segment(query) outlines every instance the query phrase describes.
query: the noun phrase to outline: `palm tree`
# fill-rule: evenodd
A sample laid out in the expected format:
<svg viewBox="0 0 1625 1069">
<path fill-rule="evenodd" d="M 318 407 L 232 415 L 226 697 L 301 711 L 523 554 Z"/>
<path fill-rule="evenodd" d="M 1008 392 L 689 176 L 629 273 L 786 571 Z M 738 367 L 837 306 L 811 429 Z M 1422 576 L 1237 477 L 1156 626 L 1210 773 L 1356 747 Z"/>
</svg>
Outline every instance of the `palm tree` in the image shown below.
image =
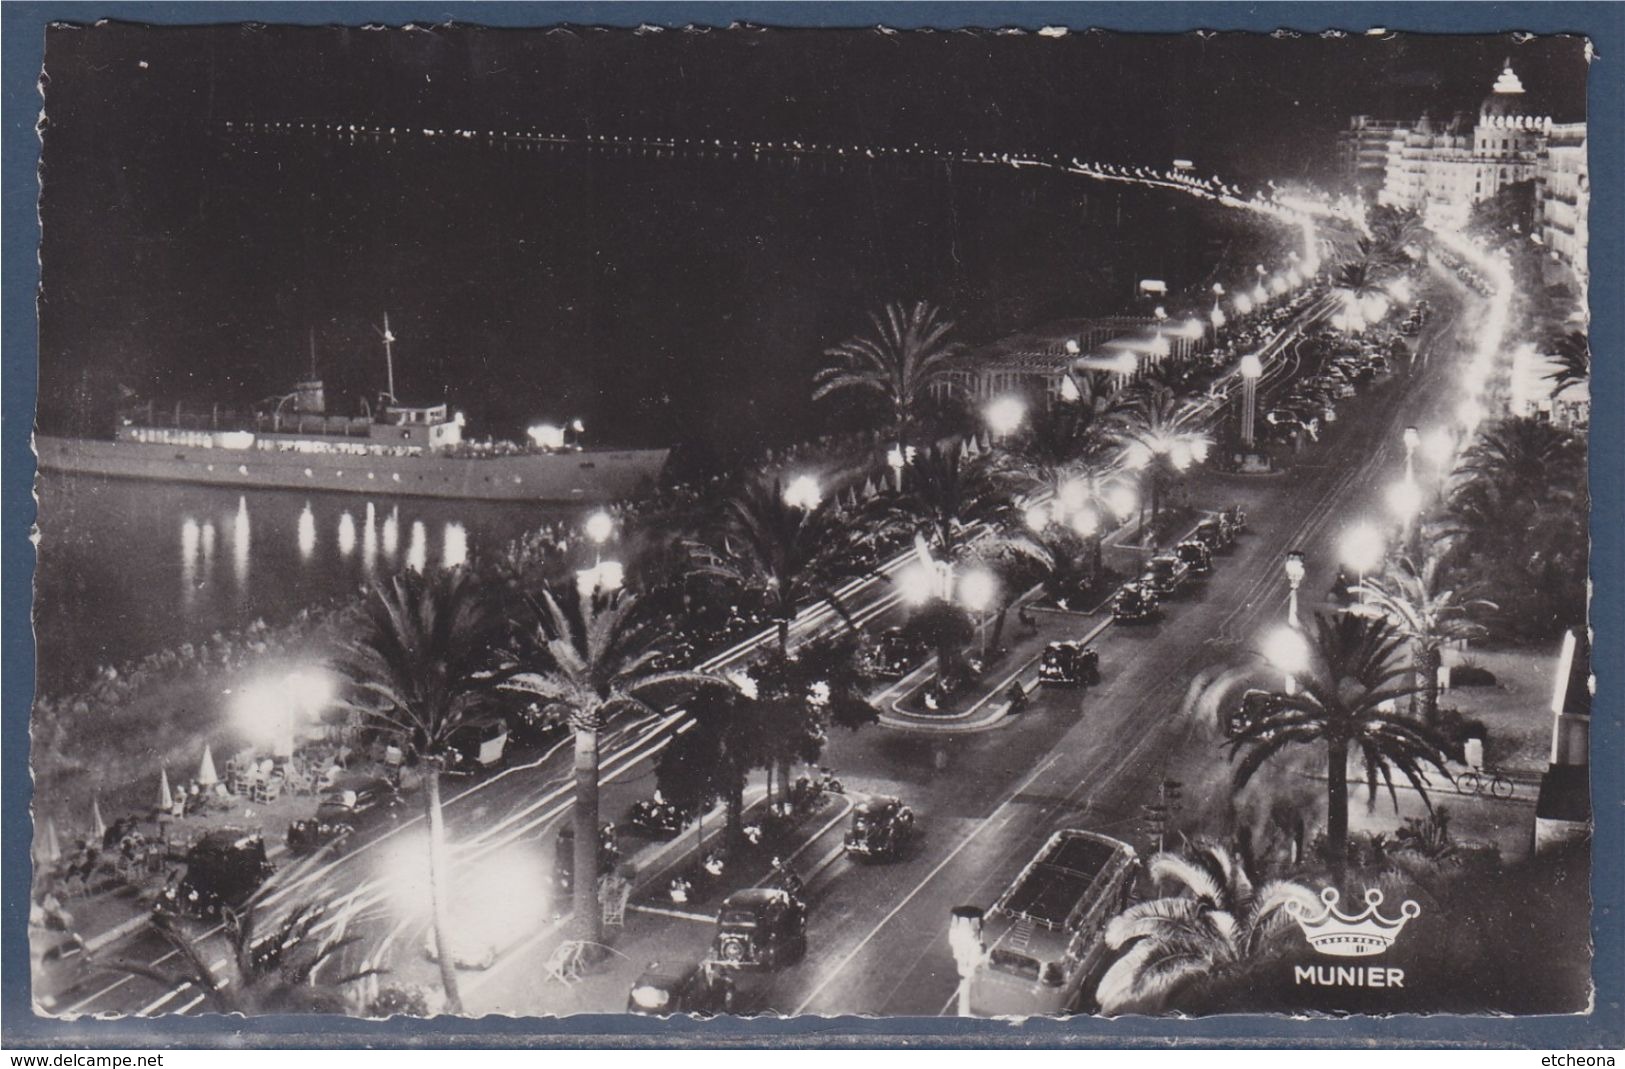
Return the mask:
<svg viewBox="0 0 1625 1069">
<path fill-rule="evenodd" d="M 896 301 L 885 306 L 884 313 L 871 315 L 873 334 L 856 336 L 825 352 L 834 363 L 816 373 L 814 400 L 847 391 L 877 395 L 888 407 L 894 435 L 900 445 L 909 445 L 931 393 L 948 388 L 949 374 L 961 348 L 947 339 L 955 324 L 941 317 L 940 309 L 920 300 L 908 306 Z"/>
<path fill-rule="evenodd" d="M 1590 377 L 1590 356 L 1588 333 L 1577 331 L 1572 331 L 1551 339 L 1547 343 L 1556 366 L 1545 378 L 1553 382 L 1550 395 L 1555 397 L 1570 385 L 1588 382 Z"/>
<path fill-rule="evenodd" d="M 1492 602 L 1471 596 L 1471 592 L 1450 586 L 1444 566 L 1454 535 L 1442 535 L 1422 547 L 1420 559 L 1407 552 L 1389 563 L 1383 575 L 1365 581 L 1363 593 L 1368 604 L 1384 614 L 1402 637 L 1412 645 L 1423 723 L 1432 726 L 1437 724 L 1439 686 L 1438 675 L 1444 643 L 1478 637 L 1485 629 L 1470 618 L 1473 613 L 1498 607 Z"/>
<path fill-rule="evenodd" d="M 1380 205 L 1373 207 L 1368 216 L 1368 222 L 1374 239 L 1377 243 L 1402 250 L 1409 246 L 1417 244 L 1425 238 L 1425 228 L 1420 213 L 1412 209 L 1400 209 Z"/>
<path fill-rule="evenodd" d="M 1183 853 L 1159 852 L 1149 860 L 1149 873 L 1155 884 L 1179 884 L 1176 893 L 1132 905 L 1106 925 L 1105 939 L 1109 949 L 1126 952 L 1103 974 L 1096 996 L 1103 1013 L 1114 1014 L 1137 1008 L 1156 1008 L 1185 983 L 1241 968 L 1256 960 L 1291 917 L 1290 905 L 1315 912 L 1320 902 L 1309 888 L 1291 881 L 1271 881 L 1256 889 L 1238 859 L 1225 847 L 1209 839 L 1195 839 Z"/>
<path fill-rule="evenodd" d="M 314 972 L 337 953 L 358 940 L 353 935 L 317 939 L 313 932 L 324 911 L 304 905 L 293 909 L 268 938 L 258 938 L 257 905 L 252 902 L 241 911 L 225 910 L 223 930 L 230 952 L 225 959 L 226 973 L 218 976 L 208 963 L 214 953 L 203 945 L 203 938 L 189 933 L 182 922 L 169 913 L 155 913 L 151 919 L 152 928 L 169 947 L 178 965 L 172 968 L 125 959 L 108 961 L 105 968 L 146 978 L 171 989 L 189 983 L 200 990 L 212 1011 L 224 1014 L 346 1013 L 351 1005 L 342 987 L 380 972 L 372 967 L 320 985 L 312 982 Z"/>
<path fill-rule="evenodd" d="M 750 483 L 724 505 L 722 520 L 711 544 L 691 544 L 696 573 L 738 584 L 762 594 L 777 627 L 780 653 L 788 655 L 790 626 L 802 604 L 815 598 L 829 604 L 834 611 L 850 621 L 837 593 L 841 557 L 850 537 L 835 498 L 824 499 L 811 509 L 787 501 L 779 481 Z"/>
<path fill-rule="evenodd" d="M 490 721 L 483 708 L 491 685 L 493 621 L 470 573 L 462 568 L 422 575 L 407 571 L 376 587 L 367 604 L 361 632 L 344 650 L 339 665 L 357 689 L 352 705 L 369 721 L 395 738 L 409 761 L 415 761 L 422 772 L 429 837 L 429 878 L 434 932 L 448 1011 L 456 1014 L 462 1009 L 448 928 L 446 878 L 448 870 L 439 777 L 454 736 L 462 728 Z"/>
<path fill-rule="evenodd" d="M 1387 620 L 1348 613 L 1317 616 L 1314 640 L 1307 644 L 1308 664 L 1294 693 L 1276 692 L 1273 711 L 1251 723 L 1228 742 L 1232 759 L 1244 753 L 1232 779 L 1236 790 L 1243 788 L 1266 762 L 1298 745 L 1324 746 L 1327 782 L 1327 840 L 1331 863 L 1340 875 L 1346 865 L 1348 844 L 1348 762 L 1351 749 L 1358 749 L 1363 760 L 1369 794 L 1374 802 L 1380 778 L 1398 807 L 1392 771 L 1399 770 L 1419 793 L 1424 803 L 1430 805 L 1424 765 L 1443 771 L 1444 744 L 1429 727 L 1389 709 L 1415 689 L 1401 683 L 1412 671 L 1399 654 L 1406 640 Z"/>
<path fill-rule="evenodd" d="M 918 454 L 909 465 L 909 489 L 903 494 L 882 504 L 882 525 L 919 534 L 938 559 L 954 562 L 965 553 L 977 525 L 998 522 L 1004 515 L 1008 501 L 993 478 L 990 463 L 980 460 L 962 461 L 958 451 L 934 447 Z"/>
<path fill-rule="evenodd" d="M 645 699 L 653 689 L 670 687 L 729 686 L 726 682 L 700 672 L 658 669 L 661 653 L 655 633 L 637 618 L 638 599 L 622 592 L 608 594 L 584 589 L 579 591 L 574 611 L 567 611 L 551 593 L 545 590 L 540 601 L 528 600 L 534 620 L 523 632 L 499 687 L 540 699 L 544 713 L 563 713 L 573 730 L 575 783 L 572 894 L 577 938 L 599 942 L 602 916 L 598 898 L 599 856 L 599 733 L 612 717 L 623 710 L 658 716 Z"/>
<path fill-rule="evenodd" d="M 1050 562 L 1038 561 L 1047 570 L 1058 567 L 1064 571 L 1075 561 L 1061 559 L 1074 538 L 1085 540 L 1091 548 L 1093 574 L 1097 577 L 1103 572 L 1103 544 L 1105 536 L 1120 518 L 1115 510 L 1123 505 L 1117 496 L 1125 485 L 1120 457 L 1097 445 L 1092 445 L 1065 463 L 1053 464 L 1036 460 L 1012 468 L 1008 481 L 1028 498 L 1048 496 L 1048 503 L 1038 514 L 1023 517 L 1050 555 Z"/>
<path fill-rule="evenodd" d="M 1169 472 L 1180 473 L 1203 456 L 1210 442 L 1208 435 L 1196 423 L 1196 407 L 1161 384 L 1141 390 L 1116 427 L 1115 440 L 1122 449 L 1121 467 L 1141 473 L 1142 479 L 1150 482 L 1151 521 L 1154 530 L 1160 514 L 1161 488 Z"/>
</svg>

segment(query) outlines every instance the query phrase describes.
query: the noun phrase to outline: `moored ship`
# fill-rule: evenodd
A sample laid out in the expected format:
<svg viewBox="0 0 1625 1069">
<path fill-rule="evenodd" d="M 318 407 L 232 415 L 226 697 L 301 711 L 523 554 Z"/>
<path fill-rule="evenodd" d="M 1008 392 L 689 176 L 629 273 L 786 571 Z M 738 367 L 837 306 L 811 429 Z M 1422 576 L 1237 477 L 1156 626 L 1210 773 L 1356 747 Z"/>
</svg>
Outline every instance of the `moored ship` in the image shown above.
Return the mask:
<svg viewBox="0 0 1625 1069">
<path fill-rule="evenodd" d="M 41 470 L 100 476 L 231 486 L 504 501 L 593 502 L 632 498 L 653 488 L 669 456 L 669 449 L 592 448 L 569 442 L 567 429 L 542 425 L 530 429 L 531 443 L 464 441 L 464 418 L 444 404 L 412 406 L 396 402 L 392 335 L 386 315 L 381 332 L 389 376 L 378 406 L 355 416 L 329 415 L 323 381 L 316 376 L 313 334 L 311 375 L 288 393 L 244 414 L 218 408 L 188 412 L 182 405 L 160 412 L 152 402 L 119 412 L 113 440 L 35 436 L 36 453 Z"/>
</svg>

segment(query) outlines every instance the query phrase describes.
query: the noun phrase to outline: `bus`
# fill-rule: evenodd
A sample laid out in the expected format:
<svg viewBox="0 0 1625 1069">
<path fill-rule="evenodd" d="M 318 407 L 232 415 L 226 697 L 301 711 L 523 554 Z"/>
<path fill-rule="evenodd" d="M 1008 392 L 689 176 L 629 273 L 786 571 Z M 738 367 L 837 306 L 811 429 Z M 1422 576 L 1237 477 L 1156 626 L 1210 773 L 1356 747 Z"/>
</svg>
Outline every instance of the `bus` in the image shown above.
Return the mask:
<svg viewBox="0 0 1625 1069">
<path fill-rule="evenodd" d="M 1096 832 L 1070 829 L 1055 832 L 984 917 L 983 940 L 986 952 L 970 979 L 970 1012 L 983 1016 L 1060 1015 L 1074 1010 L 1087 978 L 1098 973 L 1107 952 L 1102 938 L 1106 924 L 1128 904 L 1139 863 L 1135 850 L 1127 844 Z"/>
</svg>

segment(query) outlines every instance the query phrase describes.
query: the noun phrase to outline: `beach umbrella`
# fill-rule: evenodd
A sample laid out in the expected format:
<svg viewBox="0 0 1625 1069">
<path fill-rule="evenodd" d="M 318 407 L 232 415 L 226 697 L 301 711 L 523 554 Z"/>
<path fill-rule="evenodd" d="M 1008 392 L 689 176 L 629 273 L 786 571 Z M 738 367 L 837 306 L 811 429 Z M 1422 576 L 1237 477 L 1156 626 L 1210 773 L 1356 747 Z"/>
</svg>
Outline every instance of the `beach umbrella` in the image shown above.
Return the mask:
<svg viewBox="0 0 1625 1069">
<path fill-rule="evenodd" d="M 54 865 L 61 857 L 60 843 L 54 821 L 47 817 L 35 842 L 35 857 L 37 862 L 43 866 Z"/>
<path fill-rule="evenodd" d="M 107 827 L 100 808 L 99 797 L 93 797 L 92 814 L 92 827 L 94 838 L 99 843 L 104 837 L 107 831 Z"/>
<path fill-rule="evenodd" d="M 200 787 L 207 789 L 217 784 L 219 780 L 212 755 L 211 747 L 206 743 L 204 752 L 197 776 L 197 782 Z"/>
<path fill-rule="evenodd" d="M 872 477 L 866 478 L 863 490 L 863 498 L 866 500 L 872 500 L 878 492 Z"/>
<path fill-rule="evenodd" d="M 847 508 L 856 509 L 859 504 L 859 497 L 857 487 L 849 487 L 848 493 Z"/>
<path fill-rule="evenodd" d="M 965 441 L 964 448 L 965 457 L 973 458 L 981 452 L 980 442 L 976 436 L 972 435 Z"/>
<path fill-rule="evenodd" d="M 167 776 L 167 769 L 161 769 L 159 809 L 168 813 L 173 807 L 173 798 Z"/>
</svg>

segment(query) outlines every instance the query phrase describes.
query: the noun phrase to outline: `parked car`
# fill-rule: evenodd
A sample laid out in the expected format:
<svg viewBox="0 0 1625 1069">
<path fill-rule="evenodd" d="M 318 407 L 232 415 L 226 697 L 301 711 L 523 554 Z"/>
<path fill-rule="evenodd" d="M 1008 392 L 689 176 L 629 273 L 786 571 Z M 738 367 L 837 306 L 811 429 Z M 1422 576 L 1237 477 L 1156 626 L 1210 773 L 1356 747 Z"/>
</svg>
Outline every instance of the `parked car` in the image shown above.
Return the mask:
<svg viewBox="0 0 1625 1069">
<path fill-rule="evenodd" d="M 902 853 L 914 831 L 915 818 L 912 809 L 896 797 L 878 796 L 854 805 L 844 843 L 846 854 L 866 859 L 897 857 Z"/>
<path fill-rule="evenodd" d="M 333 844 L 335 851 L 344 849 L 357 831 L 386 819 L 399 819 L 403 801 L 396 787 L 386 779 L 373 779 L 329 791 L 318 805 L 313 817 L 291 822 L 285 835 L 289 852 L 297 856 L 308 855 L 329 844 Z"/>
<path fill-rule="evenodd" d="M 163 891 L 155 904 L 155 909 L 203 920 L 219 920 L 223 908 L 241 908 L 274 872 L 274 867 L 267 859 L 263 838 L 259 833 L 239 828 L 222 828 L 208 832 L 188 850 L 185 861 L 185 871 L 179 882 Z"/>
<path fill-rule="evenodd" d="M 456 729 L 449 738 L 447 771 L 454 775 L 472 775 L 500 768 L 504 762 L 509 733 L 506 721 L 496 720 L 482 724 L 469 724 Z"/>
<path fill-rule="evenodd" d="M 634 802 L 628 813 L 628 823 L 639 833 L 658 839 L 675 839 L 689 823 L 686 817 L 677 807 L 658 797 Z"/>
<path fill-rule="evenodd" d="M 730 967 L 776 969 L 799 960 L 806 954 L 806 906 L 799 897 L 782 888 L 758 887 L 735 892 L 724 901 L 719 910 L 712 951 L 714 960 Z"/>
<path fill-rule="evenodd" d="M 1155 556 L 1150 560 L 1141 578 L 1142 585 L 1149 585 L 1159 597 L 1170 596 L 1182 588 L 1191 573 L 1189 567 L 1178 555 L 1171 553 L 1163 553 Z"/>
<path fill-rule="evenodd" d="M 1217 552 L 1232 545 L 1235 537 L 1234 531 L 1222 516 L 1214 516 L 1200 522 L 1195 529 L 1194 537 L 1201 541 L 1212 552 Z"/>
<path fill-rule="evenodd" d="M 628 991 L 627 1013 L 661 1016 L 688 1013 L 705 1016 L 734 1012 L 737 995 L 735 985 L 726 972 L 707 962 L 693 961 L 665 962 L 656 961 L 650 963 Z"/>
<path fill-rule="evenodd" d="M 1192 538 L 1179 543 L 1175 551 L 1180 560 L 1184 562 L 1193 576 L 1206 576 L 1212 572 L 1212 553 L 1207 544 L 1198 538 Z"/>
<path fill-rule="evenodd" d="M 929 651 L 924 644 L 912 639 L 900 628 L 893 627 L 883 632 L 876 642 L 870 658 L 870 668 L 873 675 L 883 679 L 898 679 L 906 675 L 926 659 Z"/>
<path fill-rule="evenodd" d="M 1280 709 L 1282 700 L 1279 695 L 1263 690 L 1251 689 L 1244 693 L 1240 705 L 1229 714 L 1224 725 L 1225 734 L 1233 737 L 1249 729 L 1260 720 L 1271 715 Z"/>
<path fill-rule="evenodd" d="M 1389 362 L 1385 356 L 1379 355 L 1372 355 L 1367 362 L 1367 366 L 1371 371 L 1377 375 L 1387 375 L 1391 369 Z"/>
<path fill-rule="evenodd" d="M 1039 683 L 1052 685 L 1098 685 L 1101 679 L 1098 651 L 1078 641 L 1057 641 L 1048 644 L 1041 657 L 1039 671 Z"/>
<path fill-rule="evenodd" d="M 1161 612 L 1158 599 L 1154 591 L 1138 582 L 1132 582 L 1122 587 L 1113 598 L 1112 609 L 1114 619 L 1124 622 L 1144 622 L 1153 620 L 1159 617 Z"/>
</svg>

